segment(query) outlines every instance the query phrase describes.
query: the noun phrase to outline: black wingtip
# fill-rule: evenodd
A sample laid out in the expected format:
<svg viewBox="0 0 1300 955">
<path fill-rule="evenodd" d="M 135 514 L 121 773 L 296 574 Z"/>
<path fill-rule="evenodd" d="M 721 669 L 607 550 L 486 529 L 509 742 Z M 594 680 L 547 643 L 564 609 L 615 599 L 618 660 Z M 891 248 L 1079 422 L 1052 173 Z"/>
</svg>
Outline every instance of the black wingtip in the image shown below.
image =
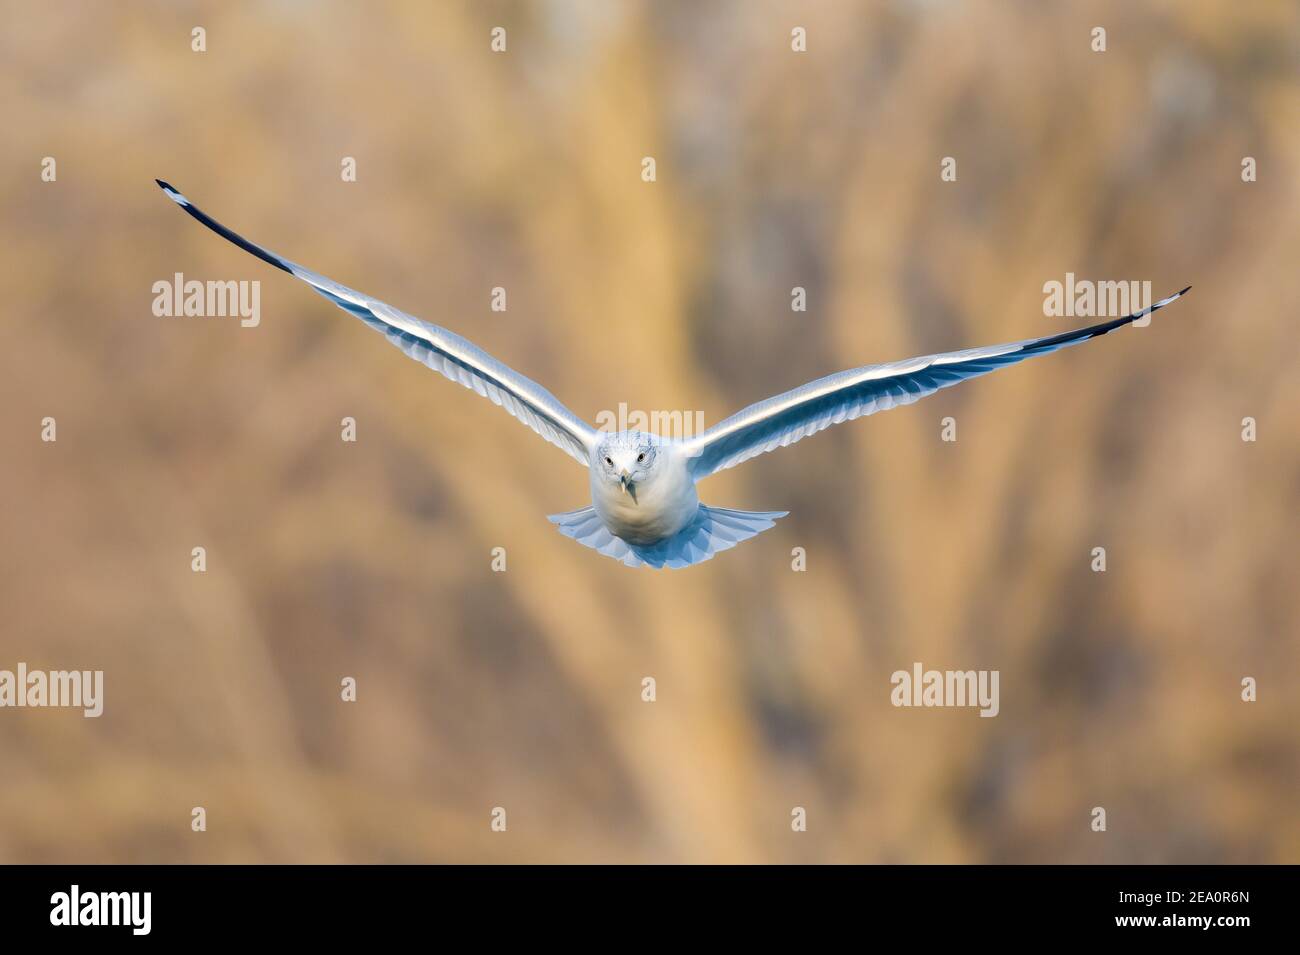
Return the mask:
<svg viewBox="0 0 1300 955">
<path fill-rule="evenodd" d="M 1183 289 L 1178 293 L 1180 296 L 1186 294 L 1193 286 L 1189 285 Z"/>
<path fill-rule="evenodd" d="M 281 270 L 294 274 L 288 263 L 269 251 L 247 240 L 218 222 L 196 207 L 178 191 L 163 180 L 155 179 L 156 183 L 188 214 L 210 229 L 246 251 Z"/>
</svg>

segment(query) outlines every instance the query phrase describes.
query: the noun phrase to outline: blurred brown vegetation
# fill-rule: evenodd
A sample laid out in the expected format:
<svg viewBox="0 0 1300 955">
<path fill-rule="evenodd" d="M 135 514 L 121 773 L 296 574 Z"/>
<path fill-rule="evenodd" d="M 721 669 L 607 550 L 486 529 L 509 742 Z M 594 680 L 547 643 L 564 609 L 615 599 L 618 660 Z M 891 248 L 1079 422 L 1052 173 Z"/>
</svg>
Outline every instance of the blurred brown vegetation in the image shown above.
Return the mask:
<svg viewBox="0 0 1300 955">
<path fill-rule="evenodd" d="M 1294 3 L 593 3 L 5 4 L 0 49 L 2 265 L 0 665 L 106 670 L 106 714 L 0 710 L 0 861 L 1300 861 L 1296 516 L 1300 499 L 1296 261 L 1300 258 L 1300 12 Z M 587 503 L 584 473 L 490 404 L 424 370 L 305 288 L 204 231 L 158 193 L 158 175 L 255 241 L 462 334 L 549 387 L 584 418 L 614 407 L 703 410 L 709 424 L 750 402 L 843 367 L 1060 331 L 1073 322 L 1042 317 L 1042 283 L 1065 277 L 1150 279 L 1157 296 L 1193 283 L 1190 297 L 1153 323 L 829 432 L 708 481 L 706 502 L 793 513 L 757 540 L 686 572 L 630 571 L 559 536 L 544 515 Z M 912 665 L 1001 670 L 1001 714 L 892 708 L 888 675 Z M 262 325 L 153 317 L 151 283 L 174 274 L 262 281 Z M 358 678 L 359 703 L 339 702 L 340 678 Z M 491 807 L 508 808 L 508 834 L 489 832 Z M 1242 677 L 1259 679 L 1259 703 L 1239 702 Z M 508 28 L 509 54 L 488 50 L 494 25 Z M 808 28 L 809 53 L 789 51 L 793 25 Z M 358 444 L 338 440 L 343 415 L 358 419 Z M 508 288 L 509 312 L 489 311 L 491 287 Z M 790 313 L 793 285 L 808 288 L 809 312 Z M 207 807 L 209 832 L 190 832 L 190 808 Z M 359 182 L 340 182 L 341 157 L 358 158 Z M 1089 831 L 1091 807 L 1107 807 L 1109 832 Z M 958 443 L 937 440 L 945 415 L 958 418 Z M 939 160 L 957 157 L 958 182 L 939 182 Z M 58 183 L 39 181 L 41 157 L 58 159 Z M 193 546 L 208 548 L 209 572 L 190 573 Z M 57 444 L 38 441 L 44 415 L 58 419 Z M 809 832 L 789 831 L 794 805 L 808 808 Z M 1241 182 L 1241 157 L 1257 157 L 1259 182 Z M 658 158 L 658 183 L 639 180 L 644 155 Z M 1092 547 L 1108 548 L 1108 572 L 1090 572 Z M 508 548 L 508 573 L 490 572 L 494 546 Z M 1242 417 L 1258 419 L 1258 443 L 1240 441 Z M 658 702 L 640 702 L 642 677 L 657 678 Z M 1108 28 L 1108 52 L 1088 48 L 1095 25 Z M 790 572 L 794 546 L 808 549 L 808 572 Z M 194 25 L 207 28 L 207 53 L 189 49 Z"/>
</svg>

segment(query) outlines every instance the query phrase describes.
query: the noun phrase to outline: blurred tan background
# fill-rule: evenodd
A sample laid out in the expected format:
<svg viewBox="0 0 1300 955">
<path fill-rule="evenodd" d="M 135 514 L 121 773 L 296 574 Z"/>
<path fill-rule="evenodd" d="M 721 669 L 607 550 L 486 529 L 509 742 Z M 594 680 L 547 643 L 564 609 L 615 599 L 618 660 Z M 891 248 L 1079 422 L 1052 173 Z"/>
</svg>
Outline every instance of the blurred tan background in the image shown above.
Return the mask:
<svg viewBox="0 0 1300 955">
<path fill-rule="evenodd" d="M 104 669 L 105 714 L 0 709 L 0 861 L 1300 862 L 1296 516 L 1300 498 L 1296 261 L 1300 258 L 1300 11 L 1293 2 L 1021 3 L 1020 2 L 3 4 L 0 201 L 1 666 Z M 211 235 L 165 200 L 152 179 L 166 178 L 222 221 L 291 258 L 462 334 L 548 387 L 589 421 L 605 408 L 702 410 L 709 425 L 750 402 L 853 365 L 1052 333 L 1087 321 L 1043 317 L 1043 282 L 1079 278 L 1151 280 L 1157 297 L 1192 283 L 1193 293 L 1150 325 L 1020 366 L 769 454 L 701 486 L 709 504 L 793 512 L 771 532 L 686 572 L 631 571 L 560 536 L 544 516 L 588 503 L 585 472 L 490 404 L 421 367 L 306 288 Z M 891 707 L 889 676 L 912 665 L 1001 670 L 1001 715 Z M 153 317 L 151 284 L 180 270 L 188 279 L 260 279 L 262 323 Z M 491 27 L 507 28 L 508 54 L 490 52 Z M 958 159 L 958 182 L 939 182 L 941 157 Z M 358 443 L 340 442 L 341 417 L 358 419 Z M 508 288 L 508 312 L 489 310 L 491 287 Z M 358 703 L 339 701 L 342 677 L 358 679 Z M 808 53 L 790 51 L 791 27 L 808 29 Z M 190 572 L 193 546 L 207 547 L 208 573 Z M 208 832 L 190 832 L 191 807 L 207 808 Z M 1090 832 L 1091 807 L 1107 808 L 1108 832 Z M 1259 702 L 1240 702 L 1244 676 L 1259 680 Z M 808 312 L 790 312 L 794 285 L 808 288 Z M 489 831 L 492 807 L 507 808 L 508 832 Z M 1257 158 L 1258 183 L 1241 182 L 1242 156 Z M 342 157 L 357 157 L 358 182 L 340 181 Z M 808 832 L 791 832 L 791 807 L 807 808 Z M 45 415 L 57 418 L 58 443 L 39 441 Z M 507 548 L 508 572 L 491 572 L 491 548 Z M 807 548 L 808 572 L 791 572 L 791 548 Z M 946 415 L 958 419 L 957 443 L 938 440 Z M 1090 50 L 1092 27 L 1107 27 L 1107 53 Z M 1090 571 L 1093 547 L 1107 547 L 1108 572 Z M 191 52 L 192 27 L 207 29 L 207 53 Z M 657 183 L 640 181 L 645 155 L 657 158 Z M 44 156 L 57 159 L 57 183 L 39 179 Z M 1241 441 L 1243 417 L 1258 420 L 1258 442 Z M 644 676 L 657 679 L 658 701 L 641 702 Z"/>
</svg>

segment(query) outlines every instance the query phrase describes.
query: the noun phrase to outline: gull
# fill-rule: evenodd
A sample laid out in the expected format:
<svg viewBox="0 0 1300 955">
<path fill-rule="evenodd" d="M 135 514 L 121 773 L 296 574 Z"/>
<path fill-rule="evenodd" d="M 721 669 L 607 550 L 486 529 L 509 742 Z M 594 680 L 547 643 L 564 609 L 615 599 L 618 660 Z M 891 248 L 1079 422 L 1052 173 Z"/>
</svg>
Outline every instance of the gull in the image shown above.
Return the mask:
<svg viewBox="0 0 1300 955">
<path fill-rule="evenodd" d="M 208 216 L 166 182 L 155 180 L 169 198 L 209 229 L 267 263 L 307 283 L 313 290 L 382 334 L 411 358 L 489 399 L 589 470 L 591 505 L 547 518 L 566 536 L 630 567 L 679 568 L 700 563 L 774 526 L 786 511 L 747 511 L 703 505 L 696 486 L 704 478 L 837 424 L 914 401 L 964 380 L 1101 336 L 1165 307 L 1186 293 L 1191 286 L 1126 317 L 1055 335 L 1004 344 L 923 356 L 885 364 L 867 365 L 833 374 L 751 405 L 694 437 L 674 438 L 632 429 L 614 433 L 593 429 L 544 388 L 455 333 L 419 319 L 307 269 L 249 241 Z"/>
</svg>

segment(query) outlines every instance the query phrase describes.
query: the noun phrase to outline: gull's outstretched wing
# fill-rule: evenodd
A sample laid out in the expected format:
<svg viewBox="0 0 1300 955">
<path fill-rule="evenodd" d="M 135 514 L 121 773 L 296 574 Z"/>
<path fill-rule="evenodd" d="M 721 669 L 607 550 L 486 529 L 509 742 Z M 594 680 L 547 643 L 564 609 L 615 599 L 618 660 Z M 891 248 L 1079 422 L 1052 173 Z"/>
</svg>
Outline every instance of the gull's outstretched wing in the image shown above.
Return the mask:
<svg viewBox="0 0 1300 955">
<path fill-rule="evenodd" d="M 306 282 L 319 294 L 382 333 L 403 352 L 450 379 L 485 396 L 585 466 L 589 466 L 589 450 L 597 438 L 597 431 L 575 415 L 546 389 L 497 360 L 467 340 L 443 328 L 430 324 L 291 262 L 239 236 L 198 209 L 168 183 L 156 180 L 167 195 L 198 221 L 246 251 Z"/>
<path fill-rule="evenodd" d="M 1038 339 L 932 355 L 887 364 L 871 365 L 834 374 L 746 408 L 696 437 L 683 442 L 685 452 L 693 456 L 692 471 L 697 479 L 736 465 L 762 453 L 786 446 L 835 424 L 900 405 L 909 404 L 940 389 L 1038 355 L 1042 355 L 1105 334 L 1169 304 L 1187 292 L 1191 286 L 1136 313 L 1090 327 Z"/>
</svg>

